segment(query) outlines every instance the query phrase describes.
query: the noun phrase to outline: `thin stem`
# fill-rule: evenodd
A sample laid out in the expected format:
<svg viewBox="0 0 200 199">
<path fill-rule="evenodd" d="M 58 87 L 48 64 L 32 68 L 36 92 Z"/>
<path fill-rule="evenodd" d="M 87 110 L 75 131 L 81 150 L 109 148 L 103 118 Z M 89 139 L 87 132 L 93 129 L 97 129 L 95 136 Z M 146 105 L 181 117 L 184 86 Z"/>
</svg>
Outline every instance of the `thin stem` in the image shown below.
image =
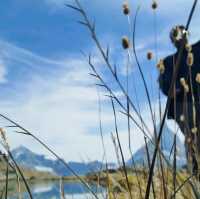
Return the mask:
<svg viewBox="0 0 200 199">
<path fill-rule="evenodd" d="M 151 184 L 152 181 L 154 168 L 157 154 L 159 146 L 159 145 L 161 138 L 164 125 L 167 114 L 167 113 L 170 103 L 173 90 L 176 80 L 180 65 L 180 63 L 182 56 L 185 45 L 185 40 L 184 38 L 181 45 L 181 47 L 178 53 L 178 57 L 175 66 L 175 70 L 173 74 L 171 85 L 170 87 L 168 96 L 164 114 L 161 124 L 156 146 L 153 156 L 151 167 L 149 174 L 148 182 L 147 184 L 145 196 L 145 199 L 149 199 Z M 186 31 L 189 27 L 189 25 L 191 21 L 196 5 L 198 0 L 195 0 L 191 11 L 189 17 L 188 22 L 186 27 Z M 184 37 L 185 39 L 186 35 L 184 35 Z"/>
<path fill-rule="evenodd" d="M 43 146 L 45 148 L 61 162 L 75 177 L 90 191 L 96 199 L 98 199 L 98 196 L 96 195 L 88 184 L 88 183 L 83 180 L 67 163 L 58 155 L 48 146 L 40 139 L 33 134 L 28 130 L 23 127 L 9 118 L 5 116 L 2 114 L 0 114 L 0 118 L 1 117 L 13 124 L 12 128 L 13 127 L 18 128 L 22 130 L 23 131 L 22 133 L 26 135 L 30 136 Z M 18 165 L 14 165 L 18 168 L 17 169 L 19 168 Z M 12 158 L 14 162 L 15 163 L 16 163 L 13 158 Z M 9 157 L 12 157 L 12 154 L 10 153 L 11 156 Z M 20 174 L 22 173 L 19 170 Z"/>
<path fill-rule="evenodd" d="M 130 199 L 133 199 L 130 185 L 128 178 L 128 174 L 127 173 L 125 161 L 122 149 L 120 140 L 118 130 L 117 120 L 115 107 L 112 97 L 111 100 L 113 111 L 114 117 L 115 127 L 115 131 L 119 147 L 122 160 L 124 174 L 125 174 L 126 181 L 130 197 Z"/>
</svg>

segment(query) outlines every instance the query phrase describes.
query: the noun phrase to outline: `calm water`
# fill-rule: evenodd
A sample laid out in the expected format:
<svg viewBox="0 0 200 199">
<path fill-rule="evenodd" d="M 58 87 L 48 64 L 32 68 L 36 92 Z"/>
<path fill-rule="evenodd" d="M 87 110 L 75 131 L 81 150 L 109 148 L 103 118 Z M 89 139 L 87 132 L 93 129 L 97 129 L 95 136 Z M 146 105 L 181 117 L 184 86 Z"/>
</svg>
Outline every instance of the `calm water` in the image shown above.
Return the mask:
<svg viewBox="0 0 200 199">
<path fill-rule="evenodd" d="M 46 183 L 37 183 L 31 186 L 31 189 L 34 199 L 60 199 L 60 183 L 58 182 L 50 182 Z M 66 199 L 92 199 L 94 198 L 87 190 L 84 186 L 79 183 L 65 183 L 64 185 L 64 189 L 66 197 Z M 97 192 L 99 199 L 101 199 L 105 198 L 105 196 L 103 188 L 98 188 L 94 185 L 90 187 L 92 187 L 93 191 Z M 14 193 L 10 193 L 12 196 L 9 197 L 9 199 L 18 199 L 19 197 Z M 23 199 L 29 199 L 29 197 L 27 193 L 23 193 L 22 196 Z"/>
</svg>

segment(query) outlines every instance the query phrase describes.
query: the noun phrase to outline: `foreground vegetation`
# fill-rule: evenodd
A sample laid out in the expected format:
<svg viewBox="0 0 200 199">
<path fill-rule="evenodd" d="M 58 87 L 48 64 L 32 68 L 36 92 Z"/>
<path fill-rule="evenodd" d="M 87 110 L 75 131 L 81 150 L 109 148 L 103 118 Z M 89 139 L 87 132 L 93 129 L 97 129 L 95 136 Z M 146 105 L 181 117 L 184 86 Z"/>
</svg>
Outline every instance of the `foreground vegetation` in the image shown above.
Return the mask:
<svg viewBox="0 0 200 199">
<path fill-rule="evenodd" d="M 126 198 L 135 199 L 151 199 L 149 198 L 168 199 L 190 198 L 199 199 L 200 197 L 199 181 L 198 175 L 194 176 L 190 169 L 190 173 L 184 170 L 178 171 L 176 163 L 177 157 L 176 138 L 177 130 L 174 131 L 174 143 L 171 152 L 173 159 L 172 165 L 166 161 L 166 157 L 163 154 L 160 144 L 164 126 L 166 120 L 170 102 L 173 93 L 177 75 L 177 71 L 175 70 L 171 84 L 164 112 L 162 112 L 160 93 L 158 90 L 159 102 L 159 113 L 154 112 L 152 104 L 150 91 L 148 89 L 148 83 L 145 78 L 143 70 L 138 59 L 135 43 L 135 35 L 139 6 L 136 13 L 132 24 L 130 17 L 130 9 L 127 3 L 123 6 L 123 14 L 127 16 L 129 26 L 131 31 L 127 34 L 133 35 L 133 38 L 125 37 L 122 38 L 122 45 L 127 56 L 126 76 L 123 80 L 119 77 L 117 68 L 111 59 L 110 48 L 105 49 L 97 37 L 95 24 L 90 21 L 89 17 L 78 0 L 75 0 L 75 5 L 67 5 L 80 14 L 81 18 L 79 22 L 89 30 L 91 37 L 95 43 L 100 54 L 103 59 L 107 71 L 110 75 L 110 82 L 105 78 L 93 60 L 91 55 L 86 56 L 89 65 L 91 69 L 91 75 L 97 81 L 97 85 L 106 90 L 107 95 L 110 100 L 113 113 L 114 129 L 112 133 L 113 143 L 115 149 L 117 160 L 121 169 L 115 172 L 106 171 L 95 174 L 89 175 L 85 178 L 79 177 L 73 169 L 46 144 L 31 132 L 9 118 L 0 114 L 1 118 L 5 119 L 10 124 L 9 128 L 14 128 L 16 133 L 24 134 L 34 139 L 52 154 L 74 175 L 76 179 L 80 181 L 96 199 L 98 199 L 97 194 L 91 188 L 87 181 L 94 182 L 107 188 L 107 197 L 110 199 L 121 199 Z M 29 183 L 34 183 L 34 180 L 51 180 L 58 179 L 58 177 L 48 173 L 43 173 L 22 168 L 17 164 L 11 154 L 9 145 L 6 138 L 6 132 L 0 129 L 3 146 L 6 152 L 6 160 L 1 172 L 2 174 L 1 180 L 2 192 L 7 199 L 7 193 L 11 184 L 14 186 L 19 193 L 26 191 L 31 199 L 33 196 L 29 187 Z M 118 114 L 124 115 L 127 120 L 127 131 L 129 139 L 127 144 L 129 147 L 131 158 L 133 154 L 131 146 L 131 127 L 132 123 L 137 130 L 143 134 L 145 142 L 148 139 L 154 147 L 153 155 L 150 157 L 148 147 L 146 144 L 146 157 L 143 158 L 148 160 L 148 167 L 137 169 L 133 159 L 133 169 L 127 169 L 119 134 Z M 145 118 L 141 113 L 140 104 L 137 100 L 137 89 L 135 89 L 135 96 L 130 95 L 130 60 L 135 59 L 144 88 L 150 113 L 153 129 L 147 125 Z M 99 97 L 99 114 L 100 132 L 104 154 L 102 159 L 106 161 L 106 151 L 102 129 L 101 110 L 101 101 Z M 196 6 L 197 0 L 194 3 L 189 16 L 186 28 L 188 30 Z M 182 52 L 185 47 L 183 42 L 182 49 L 179 53 L 179 58 L 175 64 L 175 69 L 179 68 Z M 152 7 L 154 14 L 158 6 L 155 0 L 153 0 Z M 163 71 L 163 64 L 160 64 L 158 68 L 160 73 Z M 147 57 L 150 61 L 153 55 L 150 51 Z M 159 122 L 156 119 L 156 115 L 159 115 Z M 159 124 L 159 129 L 155 128 Z M 62 192 L 62 198 L 65 198 Z M 157 39 L 155 39 L 156 46 Z"/>
<path fill-rule="evenodd" d="M 174 177 L 169 169 L 164 169 L 165 180 L 163 183 L 163 179 L 162 174 L 157 170 L 154 175 L 154 180 L 152 184 L 153 191 L 150 196 L 150 198 L 157 198 L 161 199 L 166 197 L 171 199 L 175 198 L 180 199 L 189 199 L 199 197 L 198 192 L 199 184 L 196 178 L 191 178 L 187 171 L 183 169 L 177 172 L 176 188 L 176 192 L 174 192 L 174 188 L 173 177 Z M 96 183 L 106 188 L 107 189 L 108 197 L 110 199 L 124 199 L 129 197 L 129 190 L 127 184 L 126 178 L 124 175 L 122 170 L 117 170 L 114 172 L 103 171 L 99 173 L 88 174 L 88 180 L 91 182 Z M 148 169 L 137 169 L 137 173 L 130 169 L 128 169 L 128 180 L 131 191 L 132 198 L 136 198 L 141 199 L 145 197 L 145 193 L 146 185 L 148 178 Z M 186 180 L 189 183 L 185 184 Z M 184 183 L 184 188 L 183 186 Z"/>
</svg>

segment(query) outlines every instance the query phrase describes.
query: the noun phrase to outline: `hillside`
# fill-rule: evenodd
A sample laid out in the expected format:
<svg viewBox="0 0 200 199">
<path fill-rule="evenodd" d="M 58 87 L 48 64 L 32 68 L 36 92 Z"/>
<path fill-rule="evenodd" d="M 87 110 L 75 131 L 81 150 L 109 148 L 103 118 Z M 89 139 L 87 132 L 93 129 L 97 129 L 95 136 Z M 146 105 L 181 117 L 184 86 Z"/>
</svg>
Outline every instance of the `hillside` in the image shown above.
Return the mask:
<svg viewBox="0 0 200 199">
<path fill-rule="evenodd" d="M 161 141 L 161 149 L 163 153 L 168 160 L 172 161 L 172 156 L 170 159 L 170 155 L 174 141 L 174 132 L 171 131 L 167 125 L 164 128 Z M 186 163 L 185 152 L 184 145 L 181 141 L 179 137 L 177 136 L 176 142 L 177 144 L 177 166 L 181 167 L 185 165 Z M 147 165 L 146 147 L 144 145 L 134 153 L 133 158 L 136 163 L 136 164 L 141 165 L 143 164 L 143 162 Z M 147 144 L 149 152 L 151 159 L 155 148 L 149 140 Z M 131 165 L 132 163 L 132 159 L 128 160 L 127 165 Z"/>
<path fill-rule="evenodd" d="M 12 151 L 12 153 L 16 161 L 22 166 L 29 169 L 33 170 L 49 172 L 56 175 L 63 176 L 70 176 L 73 174 L 58 160 L 48 159 L 46 156 L 38 154 L 35 153 L 23 146 L 20 146 Z M 98 171 L 102 169 L 105 169 L 105 165 L 102 163 L 98 161 L 94 161 L 92 162 L 87 163 L 79 162 L 68 162 L 68 165 L 79 175 L 86 175 L 87 173 L 94 172 Z M 110 163 L 108 168 L 116 168 L 115 164 Z"/>
</svg>

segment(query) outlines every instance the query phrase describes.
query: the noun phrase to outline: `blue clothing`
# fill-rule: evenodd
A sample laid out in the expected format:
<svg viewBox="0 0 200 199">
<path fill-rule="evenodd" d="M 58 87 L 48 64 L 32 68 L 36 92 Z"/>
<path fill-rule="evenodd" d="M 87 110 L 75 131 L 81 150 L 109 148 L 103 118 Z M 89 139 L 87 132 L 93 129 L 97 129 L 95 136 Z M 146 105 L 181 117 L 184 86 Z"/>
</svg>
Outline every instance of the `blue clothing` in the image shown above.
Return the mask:
<svg viewBox="0 0 200 199">
<path fill-rule="evenodd" d="M 187 65 L 187 59 L 188 53 L 185 48 L 180 62 L 179 70 L 177 74 L 177 78 L 175 84 L 175 95 L 170 98 L 170 103 L 168 111 L 168 119 L 174 119 L 178 123 L 180 128 L 182 132 L 186 138 L 190 137 L 192 140 L 192 144 L 196 144 L 198 152 L 200 152 L 200 84 L 196 82 L 196 77 L 197 73 L 200 73 L 200 41 L 193 45 L 192 46 L 192 51 L 194 58 L 194 63 L 191 67 L 191 82 L 190 79 L 190 66 Z M 172 80 L 174 67 L 178 56 L 178 51 L 176 53 L 165 58 L 164 61 L 165 70 L 163 74 L 160 74 L 159 78 L 159 82 L 160 88 L 167 97 L 168 95 Z M 190 155 L 192 157 L 193 167 L 193 173 L 196 174 L 198 173 L 198 169 L 200 165 L 198 165 L 193 147 L 188 142 L 187 144 L 187 138 L 185 143 L 186 151 L 186 155 L 187 159 Z M 197 135 L 197 139 L 194 139 L 194 134 L 190 132 L 193 127 L 194 129 L 194 123 L 193 105 L 195 106 L 196 119 Z M 186 94 L 184 93 L 184 89 L 180 82 L 180 78 L 184 78 L 189 87 L 189 92 Z M 184 115 L 184 122 L 180 120 L 180 115 Z M 194 104 L 192 98 L 192 89 L 194 96 Z M 192 82 L 192 87 L 191 85 Z"/>
<path fill-rule="evenodd" d="M 176 87 L 176 102 L 174 102 L 174 98 L 171 98 L 170 104 L 168 112 L 168 119 L 173 119 L 177 120 L 179 119 L 181 114 L 183 114 L 183 108 L 184 92 L 183 88 L 180 83 L 180 78 L 185 78 L 186 81 L 189 86 L 190 90 L 187 96 L 188 111 L 191 112 L 192 106 L 192 99 L 189 74 L 189 67 L 187 64 L 187 60 L 188 52 L 184 49 L 180 64 L 179 69 L 177 76 L 176 84 L 175 89 Z M 174 67 L 178 56 L 178 52 L 176 52 L 176 53 L 165 58 L 164 61 L 165 70 L 163 74 L 160 74 L 159 79 L 160 88 L 165 95 L 168 96 L 168 91 L 169 93 L 170 86 L 172 79 Z M 194 63 L 191 67 L 192 86 L 195 99 L 195 103 L 197 111 L 199 110 L 199 100 L 198 87 L 199 87 L 197 82 L 196 81 L 196 77 L 197 73 L 200 73 L 200 41 L 193 45 L 192 46 L 192 51 L 194 58 Z M 176 104 L 176 110 L 174 105 L 174 104 Z M 176 112 L 176 118 L 175 115 L 175 110 Z"/>
</svg>

